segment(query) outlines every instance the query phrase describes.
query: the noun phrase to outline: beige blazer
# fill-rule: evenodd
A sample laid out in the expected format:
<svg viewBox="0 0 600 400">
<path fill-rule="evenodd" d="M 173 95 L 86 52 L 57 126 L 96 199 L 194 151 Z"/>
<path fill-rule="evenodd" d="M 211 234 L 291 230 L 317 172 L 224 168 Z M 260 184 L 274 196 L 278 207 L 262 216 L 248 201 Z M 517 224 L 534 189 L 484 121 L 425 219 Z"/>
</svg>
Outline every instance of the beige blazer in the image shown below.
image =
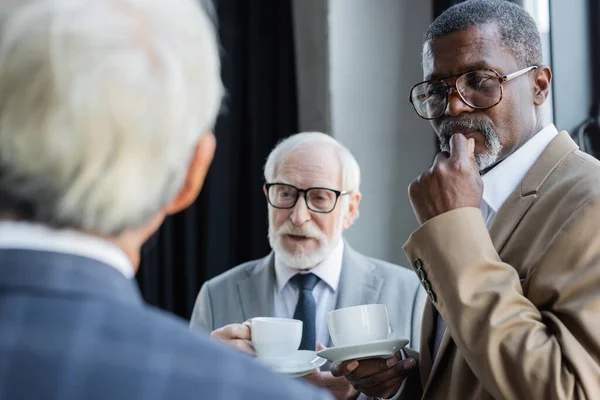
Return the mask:
<svg viewBox="0 0 600 400">
<path fill-rule="evenodd" d="M 424 311 L 420 351 L 419 362 L 419 373 L 409 379 L 402 398 L 449 399 L 600 399 L 600 162 L 581 152 L 566 132 L 561 132 L 549 145 L 499 211 L 489 232 L 478 208 L 457 209 L 430 220 L 413 233 L 403 248 L 430 296 Z M 432 361 L 430 348 L 434 335 L 434 307 L 444 317 L 447 327 L 436 360 Z"/>
</svg>

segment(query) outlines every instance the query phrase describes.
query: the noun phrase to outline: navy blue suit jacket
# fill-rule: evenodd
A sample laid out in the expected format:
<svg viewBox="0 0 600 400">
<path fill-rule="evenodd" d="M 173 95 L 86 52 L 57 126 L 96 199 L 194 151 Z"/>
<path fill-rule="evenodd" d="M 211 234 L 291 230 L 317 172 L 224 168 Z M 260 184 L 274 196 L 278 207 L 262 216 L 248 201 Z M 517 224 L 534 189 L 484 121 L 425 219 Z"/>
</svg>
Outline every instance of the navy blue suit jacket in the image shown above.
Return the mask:
<svg viewBox="0 0 600 400">
<path fill-rule="evenodd" d="M 0 399 L 58 399 L 62 400 L 99 399 L 228 399 L 289 399 L 296 400 L 329 399 L 328 395 L 301 382 L 265 370 L 248 357 L 201 337 L 189 331 L 184 321 L 143 304 L 135 282 L 126 278 L 114 268 L 90 259 L 72 255 L 40 251 L 0 249 Z"/>
</svg>

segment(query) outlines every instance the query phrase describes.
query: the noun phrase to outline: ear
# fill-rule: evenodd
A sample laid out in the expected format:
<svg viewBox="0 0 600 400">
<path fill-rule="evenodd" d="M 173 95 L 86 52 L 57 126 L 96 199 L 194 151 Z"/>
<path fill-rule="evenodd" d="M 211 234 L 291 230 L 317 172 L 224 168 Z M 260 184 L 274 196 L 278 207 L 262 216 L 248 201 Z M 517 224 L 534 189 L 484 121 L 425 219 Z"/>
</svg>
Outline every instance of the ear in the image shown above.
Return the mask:
<svg viewBox="0 0 600 400">
<path fill-rule="evenodd" d="M 344 230 L 349 228 L 354 222 L 358 216 L 358 212 L 361 199 L 361 192 L 354 192 L 349 195 L 350 197 L 347 213 L 344 215 L 343 228 Z"/>
<path fill-rule="evenodd" d="M 263 192 L 267 200 L 268 200 L 268 194 L 267 190 L 266 185 L 263 185 Z"/>
<path fill-rule="evenodd" d="M 536 106 L 540 106 L 544 104 L 548 97 L 550 89 L 552 77 L 552 73 L 549 67 L 545 66 L 540 66 L 536 71 L 535 75 L 534 88 L 534 102 Z"/>
<path fill-rule="evenodd" d="M 216 145 L 216 140 L 213 132 L 203 133 L 196 146 L 194 152 L 188 167 L 188 171 L 183 185 L 179 192 L 166 208 L 165 211 L 167 215 L 178 213 L 191 205 L 197 198 L 201 190 L 208 171 L 214 156 Z"/>
</svg>

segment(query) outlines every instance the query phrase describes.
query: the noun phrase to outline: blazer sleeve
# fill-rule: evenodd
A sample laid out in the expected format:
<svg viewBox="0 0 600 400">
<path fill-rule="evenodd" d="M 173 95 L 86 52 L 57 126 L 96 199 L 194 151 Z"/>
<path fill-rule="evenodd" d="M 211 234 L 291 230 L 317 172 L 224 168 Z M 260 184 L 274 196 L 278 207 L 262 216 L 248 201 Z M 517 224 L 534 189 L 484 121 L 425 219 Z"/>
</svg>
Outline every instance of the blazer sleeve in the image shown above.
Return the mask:
<svg viewBox="0 0 600 400">
<path fill-rule="evenodd" d="M 600 228 L 600 205 L 596 202 L 582 206 L 572 214 L 555 236 L 523 284 L 515 268 L 502 261 L 495 249 L 479 210 L 475 208 L 463 208 L 443 214 L 427 222 L 415 231 L 405 246 L 405 251 L 410 260 L 421 259 L 422 270 L 437 299 L 435 305 L 447 324 L 447 328 L 460 352 L 484 388 L 495 398 L 518 399 L 579 399 L 600 398 Z"/>
<path fill-rule="evenodd" d="M 205 283 L 202 287 L 197 297 L 192 313 L 190 321 L 190 329 L 196 331 L 203 332 L 208 334 L 214 330 L 213 314 L 210 290 L 209 283 Z"/>
</svg>

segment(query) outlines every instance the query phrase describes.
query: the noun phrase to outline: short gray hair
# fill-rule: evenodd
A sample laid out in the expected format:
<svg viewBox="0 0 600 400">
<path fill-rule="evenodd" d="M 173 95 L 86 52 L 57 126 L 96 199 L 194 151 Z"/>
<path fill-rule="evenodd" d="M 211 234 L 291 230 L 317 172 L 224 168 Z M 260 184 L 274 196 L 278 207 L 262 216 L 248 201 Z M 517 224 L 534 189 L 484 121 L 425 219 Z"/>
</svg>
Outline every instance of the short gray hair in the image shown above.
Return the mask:
<svg viewBox="0 0 600 400">
<path fill-rule="evenodd" d="M 183 184 L 194 149 L 202 133 L 213 129 L 223 95 L 217 39 L 214 24 L 195 0 L 144 1 L 128 0 L 42 0 L 29 3 L 9 13 L 2 27 L 0 47 L 0 216 L 13 216 L 56 227 L 66 227 L 116 236 L 125 230 L 142 226 L 177 194 Z"/>
<path fill-rule="evenodd" d="M 278 169 L 291 154 L 303 148 L 321 145 L 328 145 L 336 149 L 339 159 L 342 171 L 343 180 L 341 189 L 350 192 L 358 192 L 360 188 L 360 169 L 356 160 L 350 151 L 344 146 L 332 137 L 326 134 L 318 132 L 303 132 L 291 136 L 279 142 L 268 157 L 264 169 L 264 177 L 267 182 L 272 182 L 277 179 Z"/>
<path fill-rule="evenodd" d="M 498 28 L 502 41 L 502 45 L 513 54 L 520 67 L 525 68 L 532 65 L 541 65 L 543 61 L 543 53 L 540 35 L 535 21 L 525 9 L 507 0 L 468 0 L 449 8 L 438 17 L 430 26 L 425 36 L 426 43 L 475 26 L 493 24 Z"/>
</svg>

